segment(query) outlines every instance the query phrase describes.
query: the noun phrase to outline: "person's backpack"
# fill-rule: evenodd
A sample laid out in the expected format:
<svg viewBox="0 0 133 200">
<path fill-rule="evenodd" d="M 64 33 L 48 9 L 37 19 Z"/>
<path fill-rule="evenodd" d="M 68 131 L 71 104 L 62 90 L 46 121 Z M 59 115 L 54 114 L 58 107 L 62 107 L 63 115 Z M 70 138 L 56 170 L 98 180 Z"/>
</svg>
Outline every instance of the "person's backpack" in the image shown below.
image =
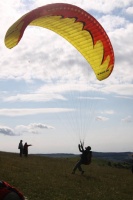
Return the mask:
<svg viewBox="0 0 133 200">
<path fill-rule="evenodd" d="M 92 155 L 92 151 L 88 151 L 90 152 L 87 154 L 87 164 L 89 165 L 91 162 Z"/>
<path fill-rule="evenodd" d="M 20 200 L 24 200 L 25 199 L 22 193 L 12 186 L 6 182 L 4 181 L 0 181 L 0 200 L 4 200 L 4 197 L 5 199 L 7 195 L 13 192 L 17 194 L 20 199 Z"/>
<path fill-rule="evenodd" d="M 87 151 L 89 152 L 85 151 L 84 152 L 81 156 L 82 160 L 82 162 L 83 164 L 88 165 L 91 163 L 92 153 L 92 151 Z"/>
</svg>

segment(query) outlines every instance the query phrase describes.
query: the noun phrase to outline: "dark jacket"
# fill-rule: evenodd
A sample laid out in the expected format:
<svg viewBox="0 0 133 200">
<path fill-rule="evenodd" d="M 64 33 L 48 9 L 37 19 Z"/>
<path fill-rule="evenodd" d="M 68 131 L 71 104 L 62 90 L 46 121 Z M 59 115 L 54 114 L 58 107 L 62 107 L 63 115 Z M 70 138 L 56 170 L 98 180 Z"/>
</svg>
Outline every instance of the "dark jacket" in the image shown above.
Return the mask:
<svg viewBox="0 0 133 200">
<path fill-rule="evenodd" d="M 79 143 L 78 148 L 79 146 L 79 151 L 82 152 L 81 156 L 81 160 L 82 164 L 86 164 L 86 165 L 91 163 L 92 153 L 93 152 L 89 150 L 92 148 L 89 147 L 85 148 L 85 151 L 84 149 L 81 143 L 81 146 Z"/>
<path fill-rule="evenodd" d="M 24 145 L 23 151 L 23 155 L 24 153 L 27 157 L 28 153 L 28 147 L 33 145 L 30 144 L 29 146 L 26 142 Z"/>
</svg>

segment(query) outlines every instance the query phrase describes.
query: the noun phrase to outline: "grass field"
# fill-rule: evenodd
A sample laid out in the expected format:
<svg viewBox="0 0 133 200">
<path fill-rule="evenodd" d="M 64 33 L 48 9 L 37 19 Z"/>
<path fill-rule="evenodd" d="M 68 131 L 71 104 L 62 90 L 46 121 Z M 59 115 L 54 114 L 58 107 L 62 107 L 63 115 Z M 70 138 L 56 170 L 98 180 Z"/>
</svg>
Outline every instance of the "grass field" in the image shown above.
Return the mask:
<svg viewBox="0 0 133 200">
<path fill-rule="evenodd" d="M 77 162 L 77 158 L 50 158 L 38 156 L 29 155 L 28 159 L 27 157 L 20 158 L 18 154 L 14 153 L 10 153 L 0 152 L 0 180 L 4 180 L 6 181 L 18 189 L 30 200 L 133 200 L 133 175 L 130 169 L 120 169 L 113 167 L 107 165 L 105 161 L 100 161 L 93 158 L 91 166 L 83 166 L 86 174 L 82 175 L 77 171 L 76 175 L 71 174 L 72 169 L 76 162 Z"/>
</svg>

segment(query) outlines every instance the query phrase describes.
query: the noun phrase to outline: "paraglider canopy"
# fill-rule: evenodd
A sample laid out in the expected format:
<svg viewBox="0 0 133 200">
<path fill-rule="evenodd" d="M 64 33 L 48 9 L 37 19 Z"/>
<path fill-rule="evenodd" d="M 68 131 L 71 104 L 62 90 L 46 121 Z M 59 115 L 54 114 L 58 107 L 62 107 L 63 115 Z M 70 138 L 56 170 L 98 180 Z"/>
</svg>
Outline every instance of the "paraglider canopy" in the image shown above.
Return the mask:
<svg viewBox="0 0 133 200">
<path fill-rule="evenodd" d="M 8 183 L 4 181 L 0 181 L 0 200 L 12 200 L 10 199 L 19 200 L 23 200 L 25 199 L 22 193 L 16 189 L 16 188 L 12 186 Z"/>
<path fill-rule="evenodd" d="M 43 6 L 31 11 L 23 16 L 14 23 L 8 30 L 5 37 L 5 44 L 8 48 L 12 48 L 18 44 L 22 37 L 25 30 L 28 25 L 38 26 L 49 29 L 55 32 L 60 35 L 72 44 L 84 57 L 88 62 L 92 68 L 98 80 L 102 80 L 107 78 L 111 73 L 113 69 L 114 65 L 114 54 L 112 46 L 107 34 L 103 28 L 95 18 L 88 13 L 82 9 L 74 5 L 62 3 L 58 3 L 54 4 L 51 4 Z"/>
</svg>

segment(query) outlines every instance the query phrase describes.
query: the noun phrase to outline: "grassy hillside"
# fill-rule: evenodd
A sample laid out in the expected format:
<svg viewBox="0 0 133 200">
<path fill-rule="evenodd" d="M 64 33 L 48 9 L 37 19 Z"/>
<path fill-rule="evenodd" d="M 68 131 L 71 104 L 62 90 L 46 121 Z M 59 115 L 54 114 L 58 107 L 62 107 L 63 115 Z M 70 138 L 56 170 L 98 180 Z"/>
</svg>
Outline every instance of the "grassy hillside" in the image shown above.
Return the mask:
<svg viewBox="0 0 133 200">
<path fill-rule="evenodd" d="M 72 169 L 76 162 L 78 158 L 50 158 L 30 155 L 28 158 L 20 158 L 18 154 L 0 152 L 0 180 L 4 180 L 8 182 L 12 185 L 19 189 L 24 195 L 28 197 L 28 200 L 102 200 L 133 200 L 133 175 L 130 169 L 120 169 L 113 167 L 107 165 L 105 161 L 100 161 L 93 159 L 91 166 L 83 166 L 85 173 L 83 176 L 78 171 L 75 175 L 71 174 Z"/>
</svg>

